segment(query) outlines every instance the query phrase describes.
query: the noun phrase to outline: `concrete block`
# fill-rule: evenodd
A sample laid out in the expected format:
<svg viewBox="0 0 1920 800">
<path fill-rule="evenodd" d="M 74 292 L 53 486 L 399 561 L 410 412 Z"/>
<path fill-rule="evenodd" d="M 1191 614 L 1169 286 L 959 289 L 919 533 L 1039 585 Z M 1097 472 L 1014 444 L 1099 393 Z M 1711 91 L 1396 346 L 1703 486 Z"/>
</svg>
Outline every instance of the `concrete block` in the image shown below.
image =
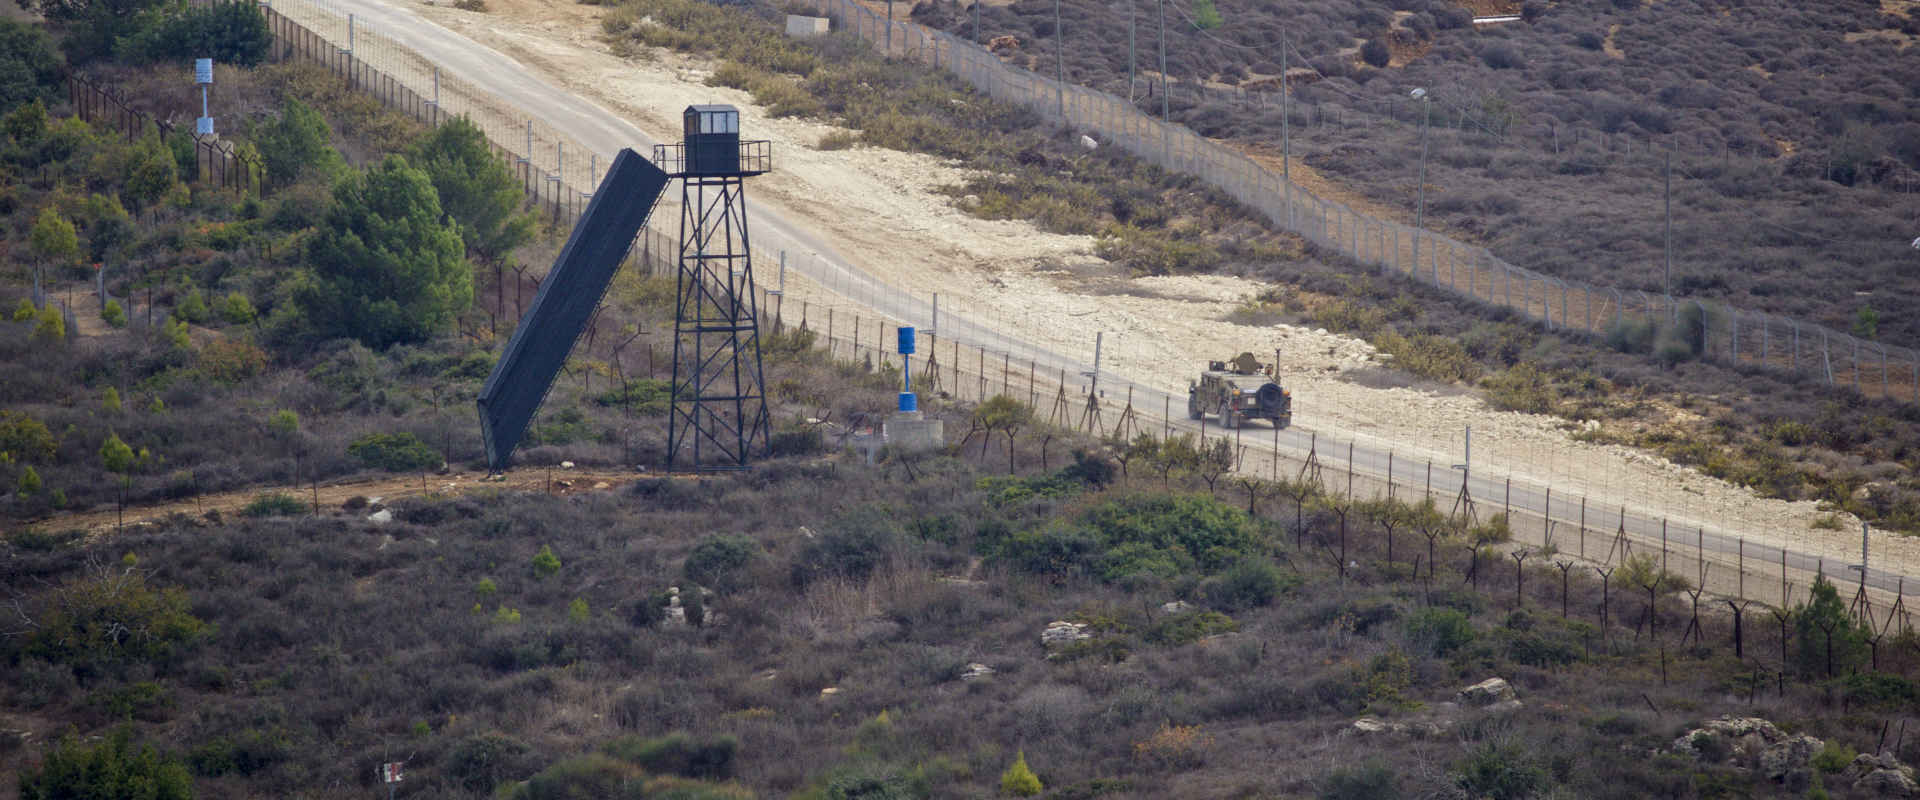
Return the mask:
<svg viewBox="0 0 1920 800">
<path fill-rule="evenodd" d="M 830 22 L 828 18 L 793 15 L 786 15 L 786 33 L 789 37 L 798 38 L 807 38 L 828 33 Z"/>
<path fill-rule="evenodd" d="M 883 425 L 883 436 L 887 445 L 908 452 L 917 452 L 938 449 L 944 446 L 944 421 L 936 419 L 928 421 L 920 411 L 896 413 L 887 418 Z"/>
</svg>

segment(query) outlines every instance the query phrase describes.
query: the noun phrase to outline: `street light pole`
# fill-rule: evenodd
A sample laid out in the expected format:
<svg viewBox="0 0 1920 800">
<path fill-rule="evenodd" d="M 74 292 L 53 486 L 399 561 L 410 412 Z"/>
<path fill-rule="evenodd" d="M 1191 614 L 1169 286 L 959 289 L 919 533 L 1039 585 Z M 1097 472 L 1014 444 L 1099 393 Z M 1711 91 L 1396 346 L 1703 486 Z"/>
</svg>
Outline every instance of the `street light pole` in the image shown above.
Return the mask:
<svg viewBox="0 0 1920 800">
<path fill-rule="evenodd" d="M 1056 50 L 1056 91 L 1060 114 L 1063 120 L 1066 116 L 1064 102 L 1064 35 L 1061 20 L 1061 0 L 1055 0 L 1055 19 L 1054 34 Z"/>
<path fill-rule="evenodd" d="M 1163 123 L 1167 123 L 1170 119 L 1168 96 L 1170 92 L 1171 83 L 1167 74 L 1165 14 L 1164 10 L 1165 0 L 1159 0 L 1158 14 L 1159 40 L 1159 70 L 1162 82 L 1162 115 Z"/>
<path fill-rule="evenodd" d="M 1430 120 L 1430 104 L 1427 91 L 1423 88 L 1415 88 L 1410 95 L 1421 102 L 1423 109 L 1423 119 L 1421 135 L 1421 157 L 1418 181 L 1418 200 L 1415 229 L 1412 236 L 1412 247 L 1413 253 L 1412 274 L 1417 274 L 1419 267 L 1419 250 L 1420 240 L 1424 231 L 1424 203 L 1426 162 L 1428 149 L 1427 137 Z"/>
<path fill-rule="evenodd" d="M 1672 268 L 1671 247 L 1671 178 L 1670 151 L 1666 151 L 1664 155 L 1663 174 L 1663 199 L 1665 221 L 1664 250 L 1665 274 L 1665 292 L 1670 298 L 1673 293 L 1671 275 Z"/>
</svg>

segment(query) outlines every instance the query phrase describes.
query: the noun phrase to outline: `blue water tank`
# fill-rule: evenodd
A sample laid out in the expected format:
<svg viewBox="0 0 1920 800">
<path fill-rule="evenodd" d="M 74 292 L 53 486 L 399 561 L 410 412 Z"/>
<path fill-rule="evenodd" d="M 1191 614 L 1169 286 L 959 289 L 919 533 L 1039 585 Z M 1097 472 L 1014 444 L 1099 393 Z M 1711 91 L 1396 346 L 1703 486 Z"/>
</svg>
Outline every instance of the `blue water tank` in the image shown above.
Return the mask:
<svg viewBox="0 0 1920 800">
<path fill-rule="evenodd" d="M 917 397 L 915 393 L 911 392 L 903 392 L 898 394 L 898 410 L 901 412 L 910 412 L 917 411 Z"/>
</svg>

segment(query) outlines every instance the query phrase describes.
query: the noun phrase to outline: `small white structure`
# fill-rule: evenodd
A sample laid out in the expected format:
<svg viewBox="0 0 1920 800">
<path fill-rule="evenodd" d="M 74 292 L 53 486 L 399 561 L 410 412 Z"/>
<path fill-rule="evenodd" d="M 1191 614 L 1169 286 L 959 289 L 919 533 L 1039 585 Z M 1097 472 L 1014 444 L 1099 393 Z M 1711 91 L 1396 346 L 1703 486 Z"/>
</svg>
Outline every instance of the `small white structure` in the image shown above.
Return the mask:
<svg viewBox="0 0 1920 800">
<path fill-rule="evenodd" d="M 786 15 L 786 35 L 793 38 L 808 38 L 825 34 L 829 32 L 830 22 L 828 18 L 793 15 Z"/>
</svg>

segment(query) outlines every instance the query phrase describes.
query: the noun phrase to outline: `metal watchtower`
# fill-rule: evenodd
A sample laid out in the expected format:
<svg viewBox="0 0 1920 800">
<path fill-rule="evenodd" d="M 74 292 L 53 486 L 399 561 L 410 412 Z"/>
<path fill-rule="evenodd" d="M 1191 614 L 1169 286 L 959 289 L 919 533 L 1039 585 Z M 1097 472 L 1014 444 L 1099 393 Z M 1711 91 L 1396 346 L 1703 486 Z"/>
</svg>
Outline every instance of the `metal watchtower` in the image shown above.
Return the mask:
<svg viewBox="0 0 1920 800">
<path fill-rule="evenodd" d="M 754 291 L 743 179 L 771 170 L 769 141 L 740 141 L 738 110 L 729 105 L 692 105 L 685 109 L 682 144 L 654 146 L 654 163 L 682 184 L 679 264 L 676 295 L 676 331 L 667 463 L 669 472 L 681 464 L 699 470 L 745 469 L 752 454 L 765 454 L 770 438 L 758 333 L 758 298 Z"/>
</svg>

